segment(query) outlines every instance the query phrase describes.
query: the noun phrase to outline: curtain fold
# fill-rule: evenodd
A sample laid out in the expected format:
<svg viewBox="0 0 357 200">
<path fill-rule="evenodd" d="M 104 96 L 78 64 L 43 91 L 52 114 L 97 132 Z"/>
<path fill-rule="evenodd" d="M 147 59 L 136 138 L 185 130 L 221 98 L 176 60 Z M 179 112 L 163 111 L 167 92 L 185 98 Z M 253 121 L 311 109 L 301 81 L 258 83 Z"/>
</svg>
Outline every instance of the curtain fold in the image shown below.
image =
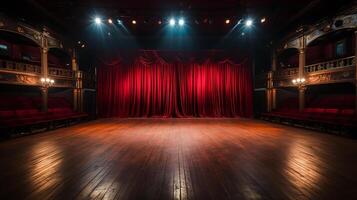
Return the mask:
<svg viewBox="0 0 357 200">
<path fill-rule="evenodd" d="M 102 65 L 98 71 L 98 90 L 97 95 L 98 111 L 99 117 L 240 117 L 252 117 L 252 84 L 250 64 L 248 60 L 238 64 L 226 58 L 220 60 L 208 59 L 197 61 L 192 57 L 183 60 L 181 54 L 179 59 L 175 59 L 169 56 L 160 56 L 158 52 L 146 52 L 137 56 L 130 62 L 124 63 L 117 60 Z"/>
</svg>

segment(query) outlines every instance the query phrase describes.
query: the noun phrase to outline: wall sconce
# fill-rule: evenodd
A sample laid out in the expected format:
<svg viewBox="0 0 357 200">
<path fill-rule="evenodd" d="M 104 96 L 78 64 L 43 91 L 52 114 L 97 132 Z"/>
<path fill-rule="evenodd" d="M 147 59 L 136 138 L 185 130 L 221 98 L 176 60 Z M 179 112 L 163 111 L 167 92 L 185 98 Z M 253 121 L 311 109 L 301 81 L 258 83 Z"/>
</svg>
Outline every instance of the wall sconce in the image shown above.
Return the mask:
<svg viewBox="0 0 357 200">
<path fill-rule="evenodd" d="M 47 87 L 46 88 L 50 87 L 54 84 L 54 80 L 49 78 L 42 77 L 40 80 L 43 87 Z"/>
</svg>

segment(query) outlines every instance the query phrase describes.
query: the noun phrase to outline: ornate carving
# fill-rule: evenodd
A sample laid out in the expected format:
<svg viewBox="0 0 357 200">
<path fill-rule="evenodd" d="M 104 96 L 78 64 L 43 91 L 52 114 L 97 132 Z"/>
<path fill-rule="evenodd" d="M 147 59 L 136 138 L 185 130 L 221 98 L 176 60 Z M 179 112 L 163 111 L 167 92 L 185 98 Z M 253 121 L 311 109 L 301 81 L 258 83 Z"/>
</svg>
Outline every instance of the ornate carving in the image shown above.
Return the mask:
<svg viewBox="0 0 357 200">
<path fill-rule="evenodd" d="M 24 33 L 25 32 L 23 28 L 19 26 L 18 25 L 17 30 L 19 33 Z"/>
<path fill-rule="evenodd" d="M 332 28 L 336 30 L 344 28 L 356 28 L 357 26 L 357 14 L 352 14 L 354 15 L 339 16 L 334 19 L 332 26 Z"/>
<path fill-rule="evenodd" d="M 350 15 L 342 15 L 337 17 L 332 20 L 326 20 L 318 24 L 319 25 L 309 26 L 312 27 L 308 30 L 306 30 L 306 45 L 310 43 L 316 39 L 329 33 L 333 31 L 339 30 L 342 29 L 356 29 L 357 27 L 357 14 L 352 14 Z M 301 48 L 301 44 L 299 44 L 299 41 L 301 37 L 301 31 L 298 31 L 298 33 L 292 34 L 290 34 L 291 36 L 283 41 L 280 46 L 280 48 L 286 49 L 291 48 Z"/>
<path fill-rule="evenodd" d="M 351 68 L 339 71 L 327 71 L 323 73 L 311 74 L 308 75 L 308 80 L 309 84 L 323 84 L 327 83 L 344 82 L 349 82 L 354 80 L 355 72 L 354 68 L 350 67 Z"/>
</svg>

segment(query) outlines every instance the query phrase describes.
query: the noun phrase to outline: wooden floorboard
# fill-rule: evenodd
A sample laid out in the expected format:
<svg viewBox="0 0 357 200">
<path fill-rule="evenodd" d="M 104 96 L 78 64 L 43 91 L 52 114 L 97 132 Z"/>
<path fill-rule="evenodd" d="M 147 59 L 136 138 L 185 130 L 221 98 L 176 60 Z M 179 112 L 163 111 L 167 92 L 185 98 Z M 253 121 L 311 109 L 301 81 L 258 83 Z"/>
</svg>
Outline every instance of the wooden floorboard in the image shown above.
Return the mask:
<svg viewBox="0 0 357 200">
<path fill-rule="evenodd" d="M 102 119 L 44 133 L 8 140 L 0 142 L 0 199 L 137 199 L 341 199 L 357 199 L 357 140 L 350 139 L 256 120 L 238 119 Z"/>
</svg>

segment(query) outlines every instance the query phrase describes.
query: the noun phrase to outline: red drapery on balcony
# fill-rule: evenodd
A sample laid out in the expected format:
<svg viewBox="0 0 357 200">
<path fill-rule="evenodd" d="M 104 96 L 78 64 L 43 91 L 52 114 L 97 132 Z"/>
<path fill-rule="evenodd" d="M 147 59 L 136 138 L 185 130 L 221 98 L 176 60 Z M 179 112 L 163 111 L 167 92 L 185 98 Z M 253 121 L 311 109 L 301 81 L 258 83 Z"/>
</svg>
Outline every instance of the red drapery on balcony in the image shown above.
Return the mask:
<svg viewBox="0 0 357 200">
<path fill-rule="evenodd" d="M 117 59 L 100 67 L 98 71 L 98 94 L 97 99 L 99 116 L 104 117 L 237 117 L 239 116 L 248 117 L 252 116 L 252 88 L 251 71 L 249 59 L 245 59 L 242 63 L 237 64 L 233 61 L 219 56 L 214 53 L 207 54 L 203 57 L 201 56 L 185 55 L 173 52 L 167 53 L 159 53 L 156 51 L 144 51 L 132 57 L 126 55 L 126 60 L 130 60 L 130 62 L 123 62 Z"/>
</svg>

